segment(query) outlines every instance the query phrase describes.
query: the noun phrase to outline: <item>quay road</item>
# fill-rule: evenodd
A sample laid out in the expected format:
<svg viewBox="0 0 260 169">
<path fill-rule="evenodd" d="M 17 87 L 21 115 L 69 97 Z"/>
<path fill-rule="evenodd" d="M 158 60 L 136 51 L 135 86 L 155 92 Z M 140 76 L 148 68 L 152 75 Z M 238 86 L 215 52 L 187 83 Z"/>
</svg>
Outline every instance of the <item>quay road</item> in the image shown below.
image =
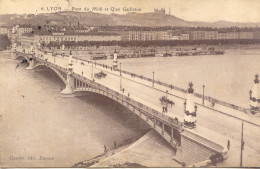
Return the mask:
<svg viewBox="0 0 260 169">
<path fill-rule="evenodd" d="M 197 117 L 197 126 L 195 130 L 200 134 L 223 145 L 225 145 L 228 139 L 231 143 L 231 147 L 228 160 L 223 163 L 230 167 L 233 166 L 239 166 L 240 160 L 241 121 L 242 118 L 245 121 L 244 126 L 244 135 L 245 147 L 243 152 L 244 154 L 244 166 L 260 166 L 260 146 L 258 142 L 260 139 L 260 132 L 259 127 L 260 121 L 259 117 L 253 117 L 238 111 L 237 111 L 218 105 L 213 108 L 210 107 L 211 103 L 205 101 L 205 106 L 201 105 L 202 99 L 194 98 L 198 106 Z M 162 106 L 159 97 L 166 96 L 166 92 L 168 89 L 167 98 L 175 102 L 175 106 L 168 106 L 168 112 L 164 114 L 173 118 L 177 117 L 181 121 L 183 121 L 184 113 L 184 101 L 186 97 L 185 94 L 165 87 L 155 83 L 153 88 L 151 82 L 127 75 L 122 73 L 122 87 L 124 91 L 120 91 L 120 72 L 116 71 L 85 61 L 73 58 L 73 71 L 81 76 L 83 71 L 83 76 L 89 79 L 93 79 L 98 83 L 102 84 L 113 90 L 130 97 L 150 107 L 162 112 Z M 48 61 L 62 67 L 67 68 L 68 64 L 68 57 L 59 55 L 53 56 L 50 54 L 44 54 L 44 59 L 48 59 Z M 104 78 L 99 79 L 94 77 L 94 73 L 99 73 L 102 71 L 108 75 Z M 213 109 L 219 109 L 217 111 Z"/>
</svg>

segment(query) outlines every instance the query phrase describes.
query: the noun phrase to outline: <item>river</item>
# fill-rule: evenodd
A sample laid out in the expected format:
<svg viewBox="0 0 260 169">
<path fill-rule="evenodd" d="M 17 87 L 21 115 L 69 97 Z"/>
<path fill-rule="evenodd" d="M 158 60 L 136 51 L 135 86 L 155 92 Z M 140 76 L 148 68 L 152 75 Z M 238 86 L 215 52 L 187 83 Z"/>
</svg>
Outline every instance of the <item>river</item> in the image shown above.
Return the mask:
<svg viewBox="0 0 260 169">
<path fill-rule="evenodd" d="M 105 144 L 108 147 L 113 147 L 115 140 L 117 145 L 128 143 L 142 136 L 147 131 L 148 126 L 135 115 L 130 112 L 125 108 L 113 101 L 96 94 L 90 94 L 86 96 L 70 98 L 62 97 L 59 92 L 64 86 L 57 76 L 50 71 L 37 69 L 31 71 L 25 70 L 26 65 L 22 65 L 16 68 L 18 61 L 12 60 L 9 56 L 5 55 L 0 57 L 0 112 L 1 116 L 0 129 L 0 167 L 71 167 L 77 162 L 92 158 L 103 153 Z M 49 160 L 41 160 L 40 156 L 51 159 Z M 32 156 L 31 160 L 27 159 Z"/>
<path fill-rule="evenodd" d="M 260 74 L 260 49 L 256 47 L 254 48 L 232 49 L 227 49 L 224 55 L 203 55 L 199 56 L 167 57 L 134 58 L 128 59 L 119 59 L 118 61 L 121 65 L 122 70 L 124 70 L 148 77 L 152 79 L 154 70 L 154 79 L 186 89 L 188 88 L 188 83 L 192 81 L 194 85 L 195 92 L 202 94 L 203 84 L 205 85 L 205 95 L 209 96 L 231 103 L 247 108 L 249 107 L 249 90 L 252 90 L 253 82 L 255 74 Z M 96 63 L 105 63 L 112 66 L 112 59 L 107 60 L 100 60 Z"/>
</svg>

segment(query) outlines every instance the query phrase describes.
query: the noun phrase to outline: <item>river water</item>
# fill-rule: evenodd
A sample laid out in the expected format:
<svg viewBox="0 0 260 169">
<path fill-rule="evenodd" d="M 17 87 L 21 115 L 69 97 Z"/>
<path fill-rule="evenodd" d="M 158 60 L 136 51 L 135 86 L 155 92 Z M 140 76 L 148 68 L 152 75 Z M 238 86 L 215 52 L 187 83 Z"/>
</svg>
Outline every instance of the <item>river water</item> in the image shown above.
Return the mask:
<svg viewBox="0 0 260 169">
<path fill-rule="evenodd" d="M 18 62 L 11 59 L 9 55 L 3 55 L 0 60 L 0 113 L 1 117 L 0 128 L 0 166 L 5 167 L 71 167 L 77 162 L 85 160 L 93 157 L 102 154 L 104 150 L 104 144 L 108 147 L 113 147 L 115 140 L 117 145 L 128 143 L 142 136 L 147 131 L 148 126 L 125 108 L 121 106 L 113 101 L 96 94 L 90 94 L 86 96 L 70 98 L 62 97 L 59 93 L 64 86 L 57 76 L 49 70 L 43 70 L 39 69 L 29 71 L 25 69 L 26 65 L 22 65 L 16 68 Z M 52 159 L 50 160 L 40 160 L 40 156 Z M 28 157 L 33 157 L 34 160 L 29 160 Z"/>
<path fill-rule="evenodd" d="M 136 58 L 126 59 L 120 59 L 122 70 L 124 70 L 148 77 L 152 79 L 154 70 L 154 73 L 155 80 L 168 83 L 184 89 L 188 89 L 188 83 L 192 81 L 194 85 L 195 93 L 202 93 L 203 89 L 202 86 L 205 85 L 205 95 L 209 96 L 231 103 L 247 108 L 249 107 L 249 90 L 252 90 L 253 82 L 255 74 L 260 74 L 260 48 L 255 47 L 253 48 L 246 47 L 248 48 L 236 49 L 227 49 L 224 55 L 205 55 L 199 56 L 167 57 Z M 112 60 L 102 60 L 96 62 L 98 63 L 104 63 L 112 65 Z"/>
</svg>

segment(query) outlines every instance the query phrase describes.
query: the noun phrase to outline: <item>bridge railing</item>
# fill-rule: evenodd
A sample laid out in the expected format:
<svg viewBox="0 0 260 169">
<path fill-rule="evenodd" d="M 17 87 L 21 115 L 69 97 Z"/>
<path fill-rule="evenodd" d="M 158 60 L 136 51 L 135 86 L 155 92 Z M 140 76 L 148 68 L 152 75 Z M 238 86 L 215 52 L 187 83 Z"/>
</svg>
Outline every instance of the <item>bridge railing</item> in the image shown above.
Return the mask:
<svg viewBox="0 0 260 169">
<path fill-rule="evenodd" d="M 130 97 L 124 95 L 108 88 L 100 84 L 90 80 L 80 75 L 73 72 L 72 75 L 77 78 L 82 80 L 97 88 L 115 96 L 120 99 L 134 106 L 138 109 L 146 112 L 150 114 L 150 116 L 156 117 L 159 119 L 163 120 L 163 121 L 168 123 L 168 124 L 177 128 L 181 128 L 182 126 L 182 122 L 181 122 L 176 118 L 174 119 L 170 117 L 165 115 L 160 112 L 145 105 L 135 100 Z"/>
<path fill-rule="evenodd" d="M 175 86 L 174 85 L 165 83 L 158 80 L 154 80 L 150 78 L 145 77 L 142 75 L 140 75 L 123 70 L 121 70 L 122 73 L 145 80 L 152 82 L 150 83 L 160 84 L 158 85 L 164 86 L 172 90 L 176 90 L 183 93 L 187 93 L 187 90 L 184 89 L 179 87 Z M 243 107 L 238 106 L 234 104 L 228 103 L 217 99 L 209 96 L 204 96 L 204 99 L 212 103 L 216 103 L 223 106 L 228 107 L 232 109 L 234 109 L 242 112 L 247 113 L 247 109 Z M 86 62 L 91 63 L 104 67 L 111 69 L 113 67 L 111 67 L 107 65 L 102 64 L 87 60 L 89 61 Z M 202 98 L 203 98 L 203 95 L 202 95 L 198 93 L 194 93 L 195 97 Z M 118 68 L 116 71 L 120 71 Z"/>
</svg>

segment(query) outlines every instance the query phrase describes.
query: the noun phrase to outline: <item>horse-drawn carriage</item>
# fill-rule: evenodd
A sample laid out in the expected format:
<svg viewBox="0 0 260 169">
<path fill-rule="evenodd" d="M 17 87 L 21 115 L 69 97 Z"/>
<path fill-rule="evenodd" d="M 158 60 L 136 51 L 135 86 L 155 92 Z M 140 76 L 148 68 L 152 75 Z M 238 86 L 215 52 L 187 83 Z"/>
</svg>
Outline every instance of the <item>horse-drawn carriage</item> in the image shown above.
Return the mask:
<svg viewBox="0 0 260 169">
<path fill-rule="evenodd" d="M 97 72 L 94 76 L 96 77 L 94 78 L 102 79 L 100 78 L 104 78 L 108 75 L 102 71 L 98 73 Z"/>
</svg>

